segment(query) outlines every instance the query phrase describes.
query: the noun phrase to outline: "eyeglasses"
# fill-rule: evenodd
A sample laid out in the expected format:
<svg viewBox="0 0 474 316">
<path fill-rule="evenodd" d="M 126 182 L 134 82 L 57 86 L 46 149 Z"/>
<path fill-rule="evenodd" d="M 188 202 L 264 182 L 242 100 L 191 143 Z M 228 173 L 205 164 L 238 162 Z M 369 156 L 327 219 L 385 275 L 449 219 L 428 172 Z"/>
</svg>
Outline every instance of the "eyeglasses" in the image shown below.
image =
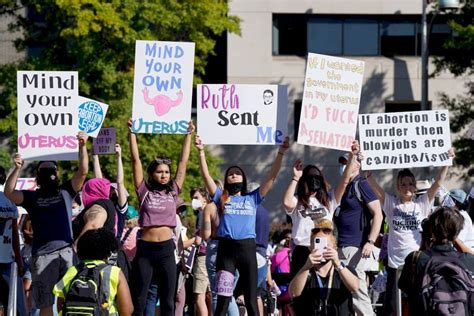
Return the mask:
<svg viewBox="0 0 474 316">
<path fill-rule="evenodd" d="M 328 235 L 332 234 L 333 230 L 330 228 L 314 228 L 311 230 L 312 234 L 316 234 L 322 231 L 324 234 Z"/>
<path fill-rule="evenodd" d="M 156 161 L 155 162 L 159 165 L 159 164 L 163 164 L 170 165 L 171 164 L 171 160 L 166 158 L 158 158 L 154 160 Z"/>
</svg>

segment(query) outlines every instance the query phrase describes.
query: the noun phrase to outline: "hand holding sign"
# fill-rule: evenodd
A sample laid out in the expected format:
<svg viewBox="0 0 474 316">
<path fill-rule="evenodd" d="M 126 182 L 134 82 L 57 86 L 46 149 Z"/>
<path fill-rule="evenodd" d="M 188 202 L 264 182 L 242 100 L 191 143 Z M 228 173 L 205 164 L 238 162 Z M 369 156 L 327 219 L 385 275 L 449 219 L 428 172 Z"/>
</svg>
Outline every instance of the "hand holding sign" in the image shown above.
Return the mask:
<svg viewBox="0 0 474 316">
<path fill-rule="evenodd" d="M 24 164 L 24 161 L 20 153 L 16 153 L 13 158 L 13 161 L 16 169 L 21 169 Z"/>
</svg>

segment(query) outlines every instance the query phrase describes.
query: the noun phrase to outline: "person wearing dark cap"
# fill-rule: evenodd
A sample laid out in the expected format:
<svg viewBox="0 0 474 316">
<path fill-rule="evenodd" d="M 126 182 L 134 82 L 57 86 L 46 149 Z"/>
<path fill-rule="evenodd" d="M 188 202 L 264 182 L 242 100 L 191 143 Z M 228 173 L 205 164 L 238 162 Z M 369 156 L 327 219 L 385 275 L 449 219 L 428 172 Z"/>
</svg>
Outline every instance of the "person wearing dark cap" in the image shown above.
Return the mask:
<svg viewBox="0 0 474 316">
<path fill-rule="evenodd" d="M 72 199 L 82 187 L 88 172 L 88 157 L 86 143 L 88 135 L 82 131 L 77 134 L 79 153 L 79 167 L 70 181 L 60 185 L 57 162 L 53 161 L 40 161 L 37 166 L 36 180 L 38 187 L 35 191 L 25 190 L 16 190 L 15 186 L 24 162 L 20 154 L 14 154 L 14 167 L 5 184 L 5 195 L 14 203 L 25 208 L 30 216 L 34 232 L 32 251 L 32 262 L 31 266 L 33 299 L 42 316 L 53 315 L 54 298 L 52 291 L 54 286 L 73 263 L 74 252 L 72 246 L 73 240 L 71 223 L 72 211 Z"/>
</svg>

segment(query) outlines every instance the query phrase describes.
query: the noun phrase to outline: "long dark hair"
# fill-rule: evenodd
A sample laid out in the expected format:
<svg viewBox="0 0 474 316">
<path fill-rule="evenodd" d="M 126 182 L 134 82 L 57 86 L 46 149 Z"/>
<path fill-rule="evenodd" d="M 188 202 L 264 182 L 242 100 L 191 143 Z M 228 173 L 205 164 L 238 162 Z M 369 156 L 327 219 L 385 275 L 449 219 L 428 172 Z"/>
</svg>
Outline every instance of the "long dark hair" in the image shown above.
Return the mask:
<svg viewBox="0 0 474 316">
<path fill-rule="evenodd" d="M 225 202 L 230 195 L 228 190 L 226 188 L 229 183 L 228 182 L 228 175 L 230 170 L 234 168 L 239 169 L 242 175 L 242 188 L 240 192 L 242 196 L 243 195 L 247 194 L 247 179 L 245 174 L 243 170 L 238 166 L 231 166 L 226 170 L 225 174 L 224 183 L 224 187 L 223 192 L 220 199 L 220 207 L 218 207 L 218 212 L 222 215 Z"/>
<path fill-rule="evenodd" d="M 308 165 L 304 167 L 302 175 L 298 182 L 297 187 L 297 194 L 299 203 L 306 209 L 309 205 L 309 201 L 310 193 L 305 182 L 306 179 L 309 175 L 310 169 L 316 169 L 322 178 L 321 189 L 316 192 L 316 197 L 318 201 L 328 209 L 329 207 L 329 197 L 328 195 L 326 181 L 323 174 L 319 168 L 314 165 Z"/>
<path fill-rule="evenodd" d="M 156 159 L 152 160 L 149 164 L 147 168 L 147 172 L 148 176 L 146 183 L 147 187 L 152 190 L 157 189 L 166 189 L 167 194 L 168 193 L 172 191 L 173 191 L 172 183 L 171 170 L 171 161 L 169 158 L 165 157 L 157 157 Z M 162 164 L 164 164 L 168 166 L 170 173 L 170 178 L 167 184 L 162 185 L 153 180 L 152 174 L 154 173 L 157 167 Z M 169 161 L 169 163 L 165 163 L 164 161 Z"/>
</svg>

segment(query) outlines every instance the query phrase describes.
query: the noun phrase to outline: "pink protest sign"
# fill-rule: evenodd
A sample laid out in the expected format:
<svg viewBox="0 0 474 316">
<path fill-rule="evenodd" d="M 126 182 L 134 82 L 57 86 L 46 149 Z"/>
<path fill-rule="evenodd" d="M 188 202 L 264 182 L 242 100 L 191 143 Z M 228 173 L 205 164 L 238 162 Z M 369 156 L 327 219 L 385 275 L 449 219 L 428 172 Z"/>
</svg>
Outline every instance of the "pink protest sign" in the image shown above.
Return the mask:
<svg viewBox="0 0 474 316">
<path fill-rule="evenodd" d="M 100 155 L 115 154 L 116 134 L 116 129 L 112 127 L 110 128 L 102 128 L 99 133 L 97 137 L 93 139 L 93 155 Z"/>
</svg>

